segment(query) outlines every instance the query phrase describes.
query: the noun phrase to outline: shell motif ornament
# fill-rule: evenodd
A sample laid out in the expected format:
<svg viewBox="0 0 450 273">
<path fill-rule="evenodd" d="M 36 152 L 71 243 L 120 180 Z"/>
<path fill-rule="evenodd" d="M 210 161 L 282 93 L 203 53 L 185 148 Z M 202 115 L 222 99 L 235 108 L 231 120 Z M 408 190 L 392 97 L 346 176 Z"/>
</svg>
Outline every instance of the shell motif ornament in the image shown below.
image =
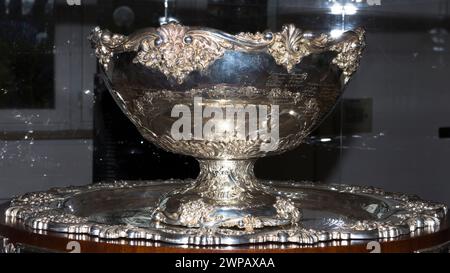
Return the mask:
<svg viewBox="0 0 450 273">
<path fill-rule="evenodd" d="M 107 71 L 111 59 L 116 53 L 129 52 L 137 52 L 133 63 L 139 63 L 149 68 L 158 70 L 168 77 L 176 80 L 179 84 L 183 83 L 186 77 L 193 71 L 204 71 L 215 61 L 223 56 L 227 50 L 246 52 L 266 52 L 272 56 L 277 64 L 284 67 L 289 73 L 305 56 L 326 51 L 333 51 L 337 53 L 333 61 L 343 72 L 345 83 L 355 71 L 365 45 L 364 35 L 365 31 L 361 28 L 345 32 L 339 38 L 334 38 L 327 34 L 313 35 L 309 32 L 305 32 L 291 24 L 283 26 L 282 31 L 275 33 L 271 32 L 243 33 L 232 35 L 213 29 L 196 27 L 188 27 L 172 22 L 156 28 L 147 28 L 136 32 L 128 36 L 114 34 L 107 30 L 102 30 L 97 26 L 91 33 L 90 38 L 100 63 Z"/>
</svg>

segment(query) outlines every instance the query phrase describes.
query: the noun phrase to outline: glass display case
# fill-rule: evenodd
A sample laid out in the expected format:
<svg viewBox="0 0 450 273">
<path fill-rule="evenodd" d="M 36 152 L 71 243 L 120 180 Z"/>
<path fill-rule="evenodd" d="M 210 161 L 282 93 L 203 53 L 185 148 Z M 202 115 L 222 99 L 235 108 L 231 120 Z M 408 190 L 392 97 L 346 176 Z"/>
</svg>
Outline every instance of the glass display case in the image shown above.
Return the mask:
<svg viewBox="0 0 450 273">
<path fill-rule="evenodd" d="M 394 206 L 419 206 L 412 194 L 436 203 L 421 203 L 427 211 L 419 210 L 418 227 L 437 222 L 437 231 L 446 229 L 446 206 L 450 201 L 448 157 L 450 153 L 450 38 L 450 1 L 444 0 L 212 0 L 0 0 L 0 169 L 0 203 L 8 203 L 11 198 L 30 192 L 45 192 L 54 187 L 61 187 L 60 191 L 50 193 L 57 197 L 79 190 L 67 186 L 79 186 L 102 190 L 119 181 L 121 190 L 142 180 L 151 201 L 140 205 L 149 208 L 164 192 L 156 181 L 193 181 L 202 167 L 192 155 L 203 159 L 208 157 L 160 143 L 160 135 L 148 138 L 146 122 L 153 124 L 165 118 L 149 110 L 141 119 L 127 107 L 127 94 L 111 92 L 116 86 L 112 76 L 127 79 L 123 85 L 132 89 L 144 88 L 177 89 L 183 84 L 148 74 L 156 67 L 134 69 L 136 65 L 127 54 L 139 54 L 145 48 L 142 42 L 130 45 L 131 52 L 115 52 L 117 44 L 95 40 L 95 26 L 101 26 L 100 40 L 106 29 L 120 36 L 110 36 L 118 41 L 137 39 L 136 31 L 153 27 L 142 36 L 160 35 L 167 26 L 198 27 L 229 51 L 252 52 L 252 47 L 271 52 L 272 40 L 298 30 L 302 39 L 292 43 L 306 46 L 313 57 L 294 63 L 294 72 L 282 70 L 283 61 L 278 62 L 275 55 L 258 57 L 264 61 L 247 64 L 246 54 L 234 58 L 227 71 L 217 65 L 217 80 L 202 81 L 195 68 L 188 68 L 187 81 L 209 89 L 211 82 L 229 86 L 248 85 L 247 81 L 224 79 L 226 73 L 235 79 L 247 73 L 257 87 L 270 74 L 300 75 L 303 71 L 316 76 L 319 85 L 333 77 L 346 92 L 334 94 L 336 101 L 324 108 L 322 121 L 311 127 L 308 136 L 296 136 L 298 143 L 280 153 L 257 159 L 253 171 L 259 180 L 284 188 L 297 184 L 302 188 L 284 192 L 300 195 L 316 185 L 322 190 L 338 190 L 329 196 L 311 195 L 310 201 L 317 205 L 330 206 L 337 200 L 343 204 L 341 214 L 363 219 L 350 228 L 374 231 L 378 236 L 354 235 L 351 239 L 392 238 L 414 231 L 415 226 L 406 232 L 377 227 L 376 232 L 369 220 L 388 219 L 382 224 L 393 223 L 405 216 L 395 216 Z M 365 30 L 364 43 L 361 35 L 351 41 L 361 47 L 359 65 L 352 77 L 344 80 L 345 69 L 321 52 L 347 41 L 349 35 L 359 35 L 358 29 Z M 135 192 L 119 192 L 115 195 L 99 194 L 72 200 L 70 204 L 81 211 L 86 200 L 115 200 L 124 196 L 132 200 L 140 200 Z M 82 216 L 90 215 L 95 223 L 140 226 L 119 213 L 93 216 L 83 210 Z M 271 242 L 309 244 L 325 241 L 350 239 L 345 235 L 324 237 L 316 233 L 307 238 L 290 241 L 281 235 Z M 391 203 L 379 198 L 359 199 L 351 194 L 380 194 L 373 186 L 389 192 L 401 192 L 407 195 L 386 195 L 388 199 L 406 203 Z M 108 49 L 115 70 L 108 76 L 108 68 L 103 67 L 103 55 L 98 53 L 99 45 Z M 159 221 L 171 225 L 180 225 L 180 217 L 173 219 L 166 214 Z M 222 240 L 228 244 L 256 242 L 253 236 L 246 239 Z M 340 223 L 311 225 L 316 229 L 325 226 L 339 231 Z M 182 37 L 183 48 L 188 44 L 200 33 Z M 166 239 L 170 243 L 193 243 L 184 237 L 179 241 Z M 327 221 L 347 221 L 324 214 Z M 179 65 L 182 52 L 177 50 L 175 66 Z M 308 216 L 308 208 L 300 208 L 299 215 Z M 55 230 L 66 232 L 69 228 L 56 225 Z M 244 230 L 252 232 L 260 226 L 256 224 Z M 203 67 L 215 67 L 215 59 Z M 280 223 L 293 216 L 279 217 Z M 113 222 L 114 216 L 126 220 Z M 157 38 L 149 47 L 158 46 Z M 161 43 L 172 41 L 169 35 Z M 126 238 L 113 233 L 112 238 Z M 293 204 L 288 202 L 282 204 L 286 208 Z M 345 49 L 335 49 L 337 55 Z M 264 208 L 264 213 L 267 217 L 269 209 Z M 294 81 L 289 75 L 285 81 Z M 227 151 L 228 145 L 218 151 Z M 341 194 L 348 195 L 340 201 Z"/>
</svg>

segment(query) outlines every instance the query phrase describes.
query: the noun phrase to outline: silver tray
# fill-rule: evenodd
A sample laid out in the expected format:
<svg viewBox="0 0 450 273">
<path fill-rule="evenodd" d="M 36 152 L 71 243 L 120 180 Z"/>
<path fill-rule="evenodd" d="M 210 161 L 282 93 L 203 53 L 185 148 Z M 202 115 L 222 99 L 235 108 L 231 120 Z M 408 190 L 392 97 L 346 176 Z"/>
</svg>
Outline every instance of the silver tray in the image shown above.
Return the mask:
<svg viewBox="0 0 450 273">
<path fill-rule="evenodd" d="M 261 230 L 245 230 L 233 228 L 214 227 L 208 228 L 181 228 L 152 220 L 151 214 L 160 199 L 165 193 L 190 184 L 191 180 L 167 180 L 165 181 L 120 181 L 113 183 L 103 183 L 77 187 L 57 188 L 42 192 L 28 193 L 12 200 L 6 212 L 7 222 L 21 222 L 32 229 L 61 232 L 72 234 L 85 234 L 105 239 L 127 239 L 152 240 L 178 244 L 209 245 L 229 245 L 271 242 L 310 244 L 333 240 L 348 240 L 392 238 L 425 229 L 429 232 L 438 232 L 448 210 L 445 205 L 424 201 L 415 196 L 396 193 L 387 193 L 379 188 L 305 182 L 263 182 L 265 188 L 277 195 L 289 198 L 301 207 L 301 220 L 296 224 Z"/>
</svg>

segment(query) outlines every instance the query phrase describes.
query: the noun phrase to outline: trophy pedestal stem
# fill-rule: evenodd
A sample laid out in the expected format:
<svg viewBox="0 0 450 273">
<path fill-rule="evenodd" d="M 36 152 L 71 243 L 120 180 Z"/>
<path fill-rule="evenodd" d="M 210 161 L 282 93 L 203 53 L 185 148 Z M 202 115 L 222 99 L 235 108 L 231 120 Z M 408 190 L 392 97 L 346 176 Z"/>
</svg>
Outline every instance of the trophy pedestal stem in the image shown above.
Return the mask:
<svg viewBox="0 0 450 273">
<path fill-rule="evenodd" d="M 215 203 L 228 204 L 242 204 L 244 202 L 250 204 L 255 202 L 253 193 L 256 191 L 261 190 L 261 188 L 253 172 L 255 160 L 199 160 L 200 166 L 200 173 L 194 186 L 197 191 L 201 192 L 202 196 L 214 200 Z"/>
<path fill-rule="evenodd" d="M 274 226 L 287 225 L 299 222 L 300 212 L 291 201 L 284 197 L 272 195 L 258 181 L 254 175 L 253 168 L 255 160 L 199 160 L 200 166 L 200 174 L 194 183 L 185 188 L 168 193 L 162 198 L 158 207 L 154 213 L 155 220 L 168 224 L 189 227 L 204 227 L 208 228 L 223 227 L 236 227 L 251 230 L 268 226 Z"/>
</svg>

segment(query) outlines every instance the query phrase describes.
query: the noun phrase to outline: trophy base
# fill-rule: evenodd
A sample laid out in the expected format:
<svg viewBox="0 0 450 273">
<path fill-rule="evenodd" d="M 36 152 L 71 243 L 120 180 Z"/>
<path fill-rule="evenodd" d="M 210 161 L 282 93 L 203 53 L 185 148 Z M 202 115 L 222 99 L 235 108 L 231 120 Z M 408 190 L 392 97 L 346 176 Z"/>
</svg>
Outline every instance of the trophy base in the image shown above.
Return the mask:
<svg viewBox="0 0 450 273">
<path fill-rule="evenodd" d="M 300 211 L 289 199 L 263 192 L 251 193 L 255 197 L 261 196 L 265 202 L 251 204 L 238 202 L 230 204 L 219 204 L 215 201 L 202 197 L 200 193 L 188 191 L 181 193 L 177 191 L 169 194 L 169 196 L 164 198 L 154 213 L 154 219 L 170 225 L 193 228 L 221 228 L 223 227 L 243 229 L 249 231 L 269 226 L 285 226 L 297 223 L 300 216 Z"/>
<path fill-rule="evenodd" d="M 194 185 L 194 180 L 168 180 L 166 181 L 123 181 L 112 183 L 102 183 L 78 187 L 58 188 L 43 192 L 29 193 L 12 200 L 5 213 L 6 224 L 22 225 L 40 231 L 53 231 L 79 235 L 84 234 L 98 237 L 102 239 L 113 239 L 148 240 L 179 244 L 204 245 L 237 245 L 242 244 L 275 243 L 313 244 L 336 240 L 341 241 L 367 239 L 387 239 L 409 234 L 413 236 L 438 232 L 445 226 L 447 209 L 445 205 L 424 201 L 416 197 L 403 194 L 389 193 L 370 187 L 339 185 L 329 185 L 307 182 L 262 182 L 263 187 L 272 195 L 291 200 L 297 208 L 301 208 L 302 216 L 296 223 L 278 226 L 266 226 L 252 230 L 236 227 L 221 227 L 213 226 L 189 227 L 168 224 L 154 219 L 151 214 L 160 206 L 161 195 Z"/>
<path fill-rule="evenodd" d="M 200 175 L 194 182 L 186 187 L 165 194 L 152 215 L 155 220 L 171 225 L 193 228 L 204 228 L 213 229 L 222 227 L 243 229 L 247 231 L 272 226 L 284 226 L 298 223 L 300 219 L 300 211 L 289 198 L 273 194 L 257 180 L 253 173 L 254 160 L 200 160 Z"/>
</svg>

